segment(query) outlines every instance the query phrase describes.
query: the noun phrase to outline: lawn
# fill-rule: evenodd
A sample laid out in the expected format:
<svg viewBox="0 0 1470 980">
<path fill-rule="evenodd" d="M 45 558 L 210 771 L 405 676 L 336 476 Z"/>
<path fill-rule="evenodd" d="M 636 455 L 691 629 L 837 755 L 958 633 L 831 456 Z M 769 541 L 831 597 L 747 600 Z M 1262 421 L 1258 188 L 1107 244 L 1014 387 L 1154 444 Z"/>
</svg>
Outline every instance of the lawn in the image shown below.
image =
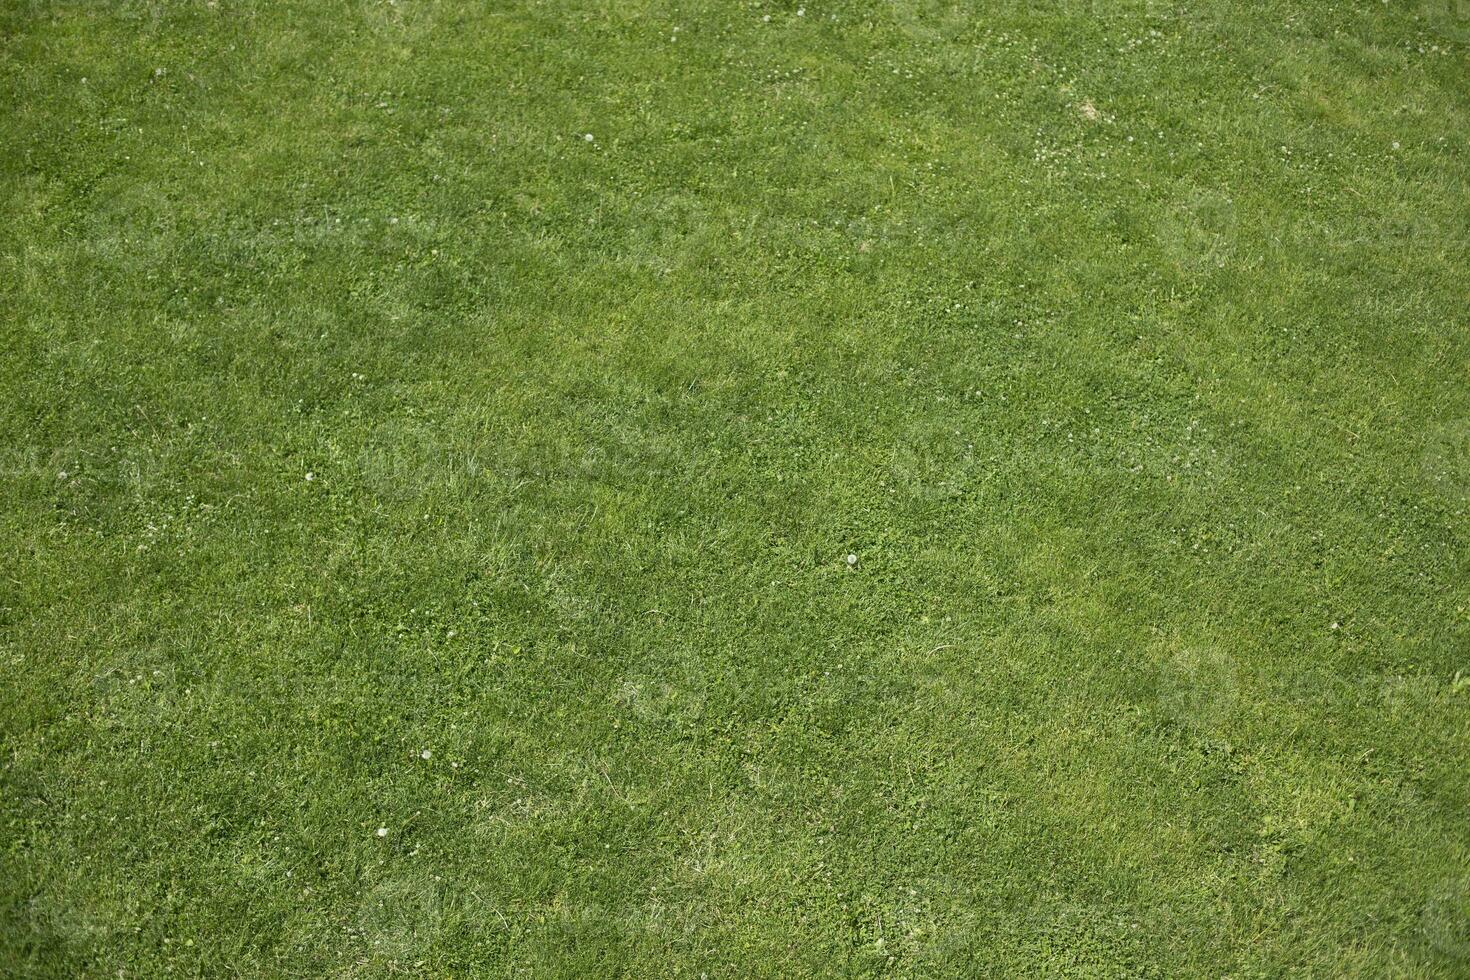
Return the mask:
<svg viewBox="0 0 1470 980">
<path fill-rule="evenodd" d="M 0 975 L 20 977 L 469 977 L 1470 976 L 1470 10 L 1463 0 L 1219 3 L 1208 0 L 952 0 L 0 0 Z"/>
</svg>

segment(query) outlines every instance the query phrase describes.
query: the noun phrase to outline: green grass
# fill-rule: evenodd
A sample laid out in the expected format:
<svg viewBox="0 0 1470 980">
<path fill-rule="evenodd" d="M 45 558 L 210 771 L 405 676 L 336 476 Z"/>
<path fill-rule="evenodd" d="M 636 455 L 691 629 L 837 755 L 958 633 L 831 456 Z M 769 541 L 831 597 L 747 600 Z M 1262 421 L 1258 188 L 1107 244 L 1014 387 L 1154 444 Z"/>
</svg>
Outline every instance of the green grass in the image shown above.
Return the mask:
<svg viewBox="0 0 1470 980">
<path fill-rule="evenodd" d="M 970 3 L 436 0 L 0 0 L 0 828 L 0 973 L 9 976 L 1470 976 L 1470 14 L 1454 0 L 1222 4 L 1129 0 Z"/>
</svg>

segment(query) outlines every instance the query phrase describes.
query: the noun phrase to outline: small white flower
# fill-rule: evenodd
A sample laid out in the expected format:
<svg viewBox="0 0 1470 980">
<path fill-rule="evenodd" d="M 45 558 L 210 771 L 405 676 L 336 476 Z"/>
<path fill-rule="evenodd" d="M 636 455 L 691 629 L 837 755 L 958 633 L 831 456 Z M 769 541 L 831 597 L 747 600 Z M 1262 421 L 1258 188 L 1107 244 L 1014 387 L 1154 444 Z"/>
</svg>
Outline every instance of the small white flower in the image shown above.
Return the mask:
<svg viewBox="0 0 1470 980">
<path fill-rule="evenodd" d="M 796 14 L 799 17 L 804 16 L 805 12 L 804 7 L 797 9 Z"/>
<path fill-rule="evenodd" d="M 68 472 L 64 470 L 58 472 L 58 479 L 64 480 L 68 478 Z"/>
<path fill-rule="evenodd" d="M 763 16 L 762 20 L 767 23 L 771 21 L 771 16 L 768 14 Z"/>
<path fill-rule="evenodd" d="M 849 553 L 846 558 L 847 564 L 851 567 L 855 567 L 858 561 L 857 554 Z"/>
<path fill-rule="evenodd" d="M 385 827 L 379 827 L 376 832 L 376 836 L 380 838 L 385 838 L 388 834 L 388 829 Z"/>
<path fill-rule="evenodd" d="M 1392 148 L 1395 150 L 1399 150 L 1401 145 L 1397 140 L 1392 143 Z"/>
<path fill-rule="evenodd" d="M 312 482 L 315 478 L 315 474 L 312 472 L 308 472 L 305 476 L 306 482 Z"/>
<path fill-rule="evenodd" d="M 420 758 L 424 760 L 428 760 L 432 758 L 432 753 L 430 749 L 424 748 L 420 754 Z"/>
<path fill-rule="evenodd" d="M 591 132 L 584 134 L 584 141 L 589 142 L 594 142 L 594 136 Z"/>
</svg>

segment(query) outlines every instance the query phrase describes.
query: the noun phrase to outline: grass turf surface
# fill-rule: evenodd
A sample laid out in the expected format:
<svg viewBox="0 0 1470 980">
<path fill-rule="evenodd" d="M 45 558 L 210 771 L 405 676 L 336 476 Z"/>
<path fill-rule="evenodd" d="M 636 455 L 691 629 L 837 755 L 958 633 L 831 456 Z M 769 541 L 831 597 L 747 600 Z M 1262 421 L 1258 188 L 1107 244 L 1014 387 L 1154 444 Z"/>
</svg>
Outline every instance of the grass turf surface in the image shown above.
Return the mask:
<svg viewBox="0 0 1470 980">
<path fill-rule="evenodd" d="M 0 971 L 10 975 L 1090 975 L 1465 975 L 1470 969 L 1470 416 L 1467 17 L 1458 3 L 885 3 L 0 2 L 2 434 Z"/>
</svg>

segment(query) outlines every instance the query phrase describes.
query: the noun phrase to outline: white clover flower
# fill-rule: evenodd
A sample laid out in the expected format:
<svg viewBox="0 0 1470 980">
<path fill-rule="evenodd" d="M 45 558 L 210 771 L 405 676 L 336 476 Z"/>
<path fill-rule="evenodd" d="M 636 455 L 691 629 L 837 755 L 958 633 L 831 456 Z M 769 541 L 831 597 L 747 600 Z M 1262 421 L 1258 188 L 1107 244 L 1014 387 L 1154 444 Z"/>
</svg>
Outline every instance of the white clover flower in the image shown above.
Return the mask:
<svg viewBox="0 0 1470 980">
<path fill-rule="evenodd" d="M 379 827 L 376 831 L 376 836 L 380 838 L 385 838 L 388 834 L 388 829 L 385 827 Z"/>
</svg>

